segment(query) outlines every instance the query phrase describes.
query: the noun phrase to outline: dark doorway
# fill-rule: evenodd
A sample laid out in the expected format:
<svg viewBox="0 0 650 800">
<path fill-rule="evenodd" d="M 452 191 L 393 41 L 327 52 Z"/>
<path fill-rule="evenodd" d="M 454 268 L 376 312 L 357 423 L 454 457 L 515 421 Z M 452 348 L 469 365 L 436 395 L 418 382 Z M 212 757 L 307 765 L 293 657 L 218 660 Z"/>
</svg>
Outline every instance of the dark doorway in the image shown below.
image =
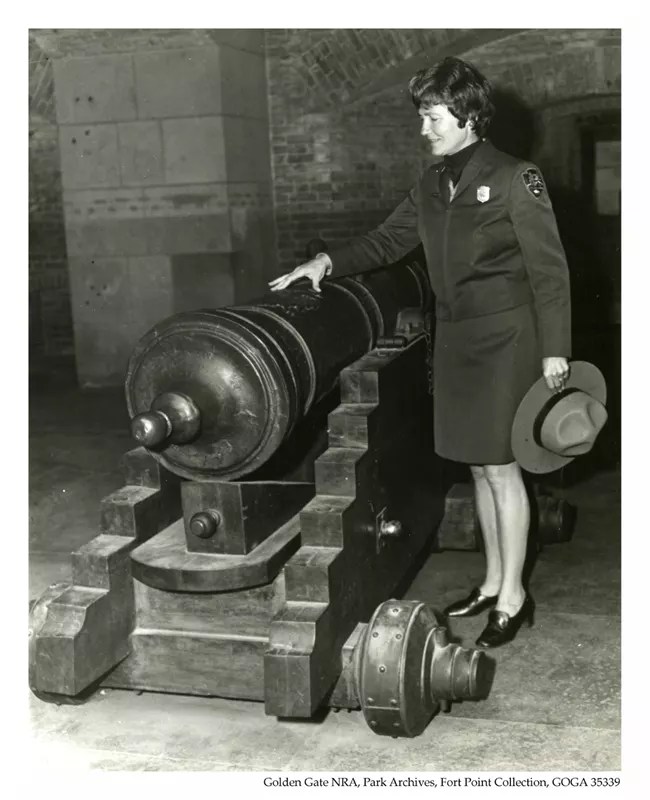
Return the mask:
<svg viewBox="0 0 650 800">
<path fill-rule="evenodd" d="M 581 205 L 589 216 L 587 227 L 590 240 L 586 248 L 590 257 L 584 268 L 579 284 L 572 293 L 574 312 L 575 356 L 593 361 L 600 367 L 608 381 L 608 409 L 610 417 L 606 435 L 600 443 L 600 451 L 605 461 L 618 463 L 620 459 L 621 327 L 621 129 L 620 112 L 606 111 L 578 118 L 581 150 Z"/>
<path fill-rule="evenodd" d="M 605 312 L 609 322 L 620 323 L 621 247 L 621 136 L 620 114 L 610 112 L 580 119 L 582 165 L 581 176 L 584 205 L 589 208 L 594 220 L 592 228 L 595 239 L 593 243 L 596 260 L 594 267 L 605 296 L 606 304 Z"/>
</svg>

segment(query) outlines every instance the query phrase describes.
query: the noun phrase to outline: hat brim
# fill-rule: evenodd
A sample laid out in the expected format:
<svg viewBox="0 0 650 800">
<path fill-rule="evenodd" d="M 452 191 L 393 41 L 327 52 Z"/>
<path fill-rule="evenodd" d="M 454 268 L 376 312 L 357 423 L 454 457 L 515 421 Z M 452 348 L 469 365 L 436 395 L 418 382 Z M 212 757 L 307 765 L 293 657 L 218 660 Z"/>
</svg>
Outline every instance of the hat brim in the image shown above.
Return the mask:
<svg viewBox="0 0 650 800">
<path fill-rule="evenodd" d="M 511 444 L 514 457 L 521 467 L 530 472 L 540 474 L 554 471 L 573 461 L 575 457 L 566 457 L 553 453 L 537 443 L 534 438 L 534 423 L 540 411 L 546 402 L 556 394 L 549 389 L 543 376 L 534 383 L 522 400 L 516 412 L 512 427 Z M 573 361 L 570 365 L 570 373 L 564 389 L 577 389 L 588 394 L 605 406 L 607 393 L 605 380 L 599 369 L 589 362 Z"/>
</svg>

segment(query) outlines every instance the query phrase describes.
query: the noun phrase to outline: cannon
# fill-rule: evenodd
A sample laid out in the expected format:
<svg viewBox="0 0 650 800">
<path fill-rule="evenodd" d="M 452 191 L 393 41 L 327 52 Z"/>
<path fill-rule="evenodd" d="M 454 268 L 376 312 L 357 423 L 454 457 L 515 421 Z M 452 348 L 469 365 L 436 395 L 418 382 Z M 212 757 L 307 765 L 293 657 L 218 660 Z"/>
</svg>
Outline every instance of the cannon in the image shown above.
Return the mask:
<svg viewBox="0 0 650 800">
<path fill-rule="evenodd" d="M 371 730 L 387 736 L 417 736 L 437 711 L 457 700 L 479 700 L 489 693 L 495 663 L 484 653 L 452 642 L 440 614 L 426 603 L 398 599 L 431 547 L 445 508 L 441 466 L 433 451 L 432 406 L 428 383 L 429 350 L 425 319 L 431 296 L 426 271 L 416 258 L 384 270 L 325 283 L 320 294 L 299 285 L 247 305 L 177 314 L 155 326 L 135 347 L 127 369 L 126 396 L 136 447 L 124 456 L 125 486 L 102 500 L 99 535 L 72 554 L 72 583 L 53 585 L 33 606 L 30 617 L 30 687 L 40 698 L 62 702 L 81 697 L 98 686 L 248 699 L 264 702 L 265 713 L 281 718 L 311 718 L 319 707 L 360 708 Z"/>
<path fill-rule="evenodd" d="M 360 278 L 328 282 L 320 296 L 310 288 L 295 288 L 262 299 L 251 305 L 178 314 L 157 325 L 137 344 L 129 363 L 126 379 L 126 396 L 135 441 L 150 449 L 167 469 L 190 480 L 233 479 L 253 473 L 270 459 L 302 419 L 335 384 L 341 370 L 377 345 L 390 344 L 386 337 L 399 328 L 409 331 L 409 314 L 425 309 L 431 301 L 427 273 L 416 260 L 395 270 L 380 270 Z"/>
</svg>

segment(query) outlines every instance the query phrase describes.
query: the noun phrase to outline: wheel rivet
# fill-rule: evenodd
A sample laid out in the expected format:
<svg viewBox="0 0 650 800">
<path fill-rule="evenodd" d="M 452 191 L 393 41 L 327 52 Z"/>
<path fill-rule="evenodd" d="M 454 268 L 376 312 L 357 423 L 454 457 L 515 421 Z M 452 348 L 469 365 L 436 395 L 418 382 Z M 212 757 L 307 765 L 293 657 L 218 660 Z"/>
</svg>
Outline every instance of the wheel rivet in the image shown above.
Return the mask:
<svg viewBox="0 0 650 800">
<path fill-rule="evenodd" d="M 370 723 L 371 726 L 376 727 L 377 725 L 377 721 L 375 720 L 371 720 Z"/>
<path fill-rule="evenodd" d="M 370 697 L 368 697 L 367 700 L 368 703 L 374 703 L 374 698 Z"/>
<path fill-rule="evenodd" d="M 372 635 L 373 638 L 378 638 L 379 635 L 378 632 L 373 632 Z"/>
<path fill-rule="evenodd" d="M 380 673 L 384 673 L 386 671 L 386 667 L 384 665 L 380 665 L 379 667 L 379 671 Z"/>
<path fill-rule="evenodd" d="M 398 722 L 394 722 L 393 725 L 393 727 L 397 728 L 400 727 L 400 723 Z"/>
<path fill-rule="evenodd" d="M 396 706 L 398 705 L 398 701 L 395 699 L 391 699 L 390 701 L 391 705 Z"/>
<path fill-rule="evenodd" d="M 402 635 L 401 633 L 397 633 L 395 638 L 398 640 L 400 640 L 402 639 Z"/>
<path fill-rule="evenodd" d="M 395 615 L 399 613 L 399 608 L 397 607 L 392 607 L 391 609 L 391 613 L 395 614 Z"/>
</svg>

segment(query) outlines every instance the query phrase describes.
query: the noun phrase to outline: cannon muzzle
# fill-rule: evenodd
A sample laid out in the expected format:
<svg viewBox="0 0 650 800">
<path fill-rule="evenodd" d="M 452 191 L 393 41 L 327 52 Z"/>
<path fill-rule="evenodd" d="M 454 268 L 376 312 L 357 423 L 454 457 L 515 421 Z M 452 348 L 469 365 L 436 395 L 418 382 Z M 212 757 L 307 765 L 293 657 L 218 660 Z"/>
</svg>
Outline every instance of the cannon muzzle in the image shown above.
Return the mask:
<svg viewBox="0 0 650 800">
<path fill-rule="evenodd" d="M 138 414 L 132 419 L 131 426 L 132 435 L 138 443 L 148 448 L 154 449 L 169 443 L 178 444 L 183 444 L 191 442 L 198 436 L 201 425 L 201 414 L 193 400 L 187 395 L 177 392 L 166 392 L 155 397 L 148 412 Z"/>
</svg>

